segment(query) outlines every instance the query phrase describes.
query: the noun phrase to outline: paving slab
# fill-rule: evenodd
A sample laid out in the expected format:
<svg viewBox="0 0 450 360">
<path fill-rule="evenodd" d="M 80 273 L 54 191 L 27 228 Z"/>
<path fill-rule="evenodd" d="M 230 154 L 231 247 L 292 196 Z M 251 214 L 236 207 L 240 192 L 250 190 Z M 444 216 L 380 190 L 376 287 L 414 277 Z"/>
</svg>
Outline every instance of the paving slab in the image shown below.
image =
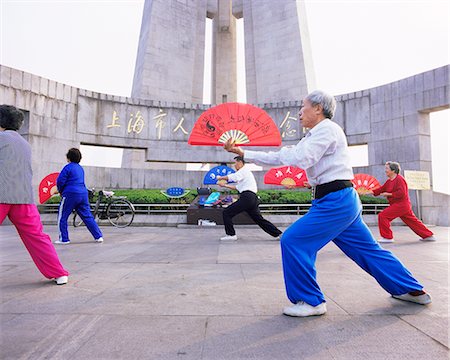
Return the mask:
<svg viewBox="0 0 450 360">
<path fill-rule="evenodd" d="M 224 227 L 132 227 L 121 229 L 106 226 L 102 228 L 105 240 L 103 244 L 95 244 L 85 228 L 70 228 L 71 245 L 55 245 L 61 261 L 71 274 L 67 285 L 57 286 L 38 272 L 13 226 L 0 226 L 0 359 L 9 359 L 257 359 L 449 359 L 449 227 L 432 227 L 439 241 L 424 243 L 406 226 L 393 226 L 396 243 L 382 245 L 399 257 L 432 295 L 434 301 L 428 307 L 394 300 L 368 275 L 331 243 L 321 250 L 317 259 L 318 281 L 326 297 L 328 312 L 325 316 L 301 319 L 282 316 L 282 308 L 289 304 L 285 294 L 279 242 L 255 227 L 237 226 L 238 242 L 220 243 Z M 58 228 L 46 224 L 45 229 L 54 240 L 58 237 Z M 377 228 L 370 228 L 375 236 L 379 237 Z"/>
</svg>

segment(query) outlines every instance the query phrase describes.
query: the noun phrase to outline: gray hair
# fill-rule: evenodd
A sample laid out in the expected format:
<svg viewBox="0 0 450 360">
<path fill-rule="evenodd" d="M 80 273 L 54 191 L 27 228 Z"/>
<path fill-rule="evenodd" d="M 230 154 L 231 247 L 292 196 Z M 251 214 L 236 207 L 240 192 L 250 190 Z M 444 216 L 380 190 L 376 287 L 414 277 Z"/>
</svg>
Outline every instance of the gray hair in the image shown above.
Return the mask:
<svg viewBox="0 0 450 360">
<path fill-rule="evenodd" d="M 399 173 L 401 169 L 400 164 L 398 162 L 388 161 L 385 163 L 389 166 L 390 170 L 395 172 L 396 174 L 400 174 Z"/>
<path fill-rule="evenodd" d="M 15 107 L 10 105 L 0 105 L 0 127 L 8 130 L 12 130 L 16 131 L 20 129 L 22 125 L 24 120 L 24 116 L 23 112 L 19 110 Z"/>
<path fill-rule="evenodd" d="M 321 105 L 322 109 L 323 109 L 323 113 L 326 118 L 332 119 L 334 115 L 336 108 L 336 101 L 334 97 L 320 90 L 315 90 L 307 95 L 306 98 L 313 105 Z"/>
</svg>

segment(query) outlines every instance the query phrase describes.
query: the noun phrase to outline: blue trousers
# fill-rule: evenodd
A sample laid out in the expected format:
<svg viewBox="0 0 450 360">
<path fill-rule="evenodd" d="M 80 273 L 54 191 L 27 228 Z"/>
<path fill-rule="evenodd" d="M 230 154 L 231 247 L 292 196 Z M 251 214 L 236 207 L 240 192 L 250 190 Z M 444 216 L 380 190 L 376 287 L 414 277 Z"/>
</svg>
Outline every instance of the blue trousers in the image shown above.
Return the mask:
<svg viewBox="0 0 450 360">
<path fill-rule="evenodd" d="M 60 232 L 59 239 L 64 242 L 69 241 L 68 232 L 68 224 L 67 222 L 68 218 L 74 209 L 81 218 L 88 229 L 94 238 L 95 240 L 103 236 L 94 218 L 91 213 L 87 192 L 82 194 L 75 193 L 65 194 L 62 198 L 59 208 L 58 219 L 58 224 Z"/>
<path fill-rule="evenodd" d="M 311 208 L 308 213 L 290 226 L 283 234 L 281 240 L 282 259 L 285 283 L 288 299 L 295 304 L 301 300 L 315 307 L 326 300 L 316 280 L 316 271 L 315 264 L 317 252 L 328 243 L 332 241 L 349 257 L 368 273 L 389 293 L 393 295 L 399 295 L 424 288 L 391 252 L 381 248 L 362 219 L 362 207 L 359 197 L 353 188 L 348 188 L 330 193 L 321 199 L 313 200 Z"/>
</svg>

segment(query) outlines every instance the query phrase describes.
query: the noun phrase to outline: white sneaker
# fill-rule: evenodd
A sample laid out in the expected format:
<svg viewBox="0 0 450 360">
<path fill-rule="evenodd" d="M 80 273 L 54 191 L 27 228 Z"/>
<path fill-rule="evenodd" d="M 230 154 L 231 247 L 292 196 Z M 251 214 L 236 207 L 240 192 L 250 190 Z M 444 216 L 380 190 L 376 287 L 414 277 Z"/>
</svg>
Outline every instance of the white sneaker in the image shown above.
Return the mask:
<svg viewBox="0 0 450 360">
<path fill-rule="evenodd" d="M 392 297 L 400 300 L 407 301 L 419 304 L 424 305 L 428 304 L 432 302 L 431 297 L 430 295 L 426 293 L 416 296 L 414 296 L 408 293 L 400 295 L 392 295 Z"/>
<path fill-rule="evenodd" d="M 434 241 L 438 240 L 433 236 L 428 237 L 419 239 L 421 241 Z"/>
<path fill-rule="evenodd" d="M 94 240 L 94 241 L 98 243 L 102 243 L 104 241 L 102 237 L 99 238 Z"/>
<path fill-rule="evenodd" d="M 54 241 L 54 244 L 60 244 L 65 245 L 70 244 L 70 240 L 68 241 L 62 241 L 58 239 L 59 240 Z"/>
<path fill-rule="evenodd" d="M 316 306 L 312 306 L 302 301 L 301 301 L 296 304 L 292 306 L 284 308 L 283 313 L 286 315 L 296 317 L 301 317 L 316 316 L 325 314 L 327 310 L 326 307 L 326 303 L 324 302 Z"/>
<path fill-rule="evenodd" d="M 394 241 L 394 239 L 387 239 L 382 237 L 377 241 L 380 243 L 393 243 Z"/>
<path fill-rule="evenodd" d="M 235 235 L 227 235 L 225 236 L 220 238 L 221 241 L 237 241 L 237 236 Z"/>
<path fill-rule="evenodd" d="M 68 276 L 62 276 L 54 279 L 57 285 L 62 285 L 67 284 L 68 280 Z"/>
</svg>

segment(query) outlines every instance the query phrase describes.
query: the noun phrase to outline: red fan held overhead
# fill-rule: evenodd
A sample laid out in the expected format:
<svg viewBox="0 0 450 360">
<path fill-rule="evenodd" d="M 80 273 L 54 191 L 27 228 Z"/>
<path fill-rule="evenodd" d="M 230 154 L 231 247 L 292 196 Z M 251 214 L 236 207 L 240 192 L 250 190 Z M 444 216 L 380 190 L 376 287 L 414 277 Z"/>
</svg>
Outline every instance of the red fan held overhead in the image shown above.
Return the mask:
<svg viewBox="0 0 450 360">
<path fill-rule="evenodd" d="M 53 195 L 57 193 L 56 180 L 59 174 L 60 173 L 51 173 L 42 179 L 39 185 L 39 200 L 40 204 L 42 204 L 50 199 Z"/>
<path fill-rule="evenodd" d="M 353 179 L 352 182 L 358 194 L 366 194 L 369 190 L 373 190 L 381 186 L 380 184 L 375 177 L 372 176 L 367 174 L 355 174 Z"/>
<path fill-rule="evenodd" d="M 281 136 L 277 126 L 269 115 L 264 110 L 248 104 L 236 103 L 225 103 L 213 107 L 204 112 L 197 120 L 191 133 L 188 142 L 191 145 L 221 146 L 230 139 L 238 146 L 277 146 L 281 145 Z"/>
<path fill-rule="evenodd" d="M 305 170 L 297 167 L 291 166 L 283 166 L 285 167 L 274 168 L 270 169 L 264 176 L 264 183 L 267 184 L 289 186 L 302 187 L 306 186 L 303 184 L 308 181 Z"/>
</svg>

